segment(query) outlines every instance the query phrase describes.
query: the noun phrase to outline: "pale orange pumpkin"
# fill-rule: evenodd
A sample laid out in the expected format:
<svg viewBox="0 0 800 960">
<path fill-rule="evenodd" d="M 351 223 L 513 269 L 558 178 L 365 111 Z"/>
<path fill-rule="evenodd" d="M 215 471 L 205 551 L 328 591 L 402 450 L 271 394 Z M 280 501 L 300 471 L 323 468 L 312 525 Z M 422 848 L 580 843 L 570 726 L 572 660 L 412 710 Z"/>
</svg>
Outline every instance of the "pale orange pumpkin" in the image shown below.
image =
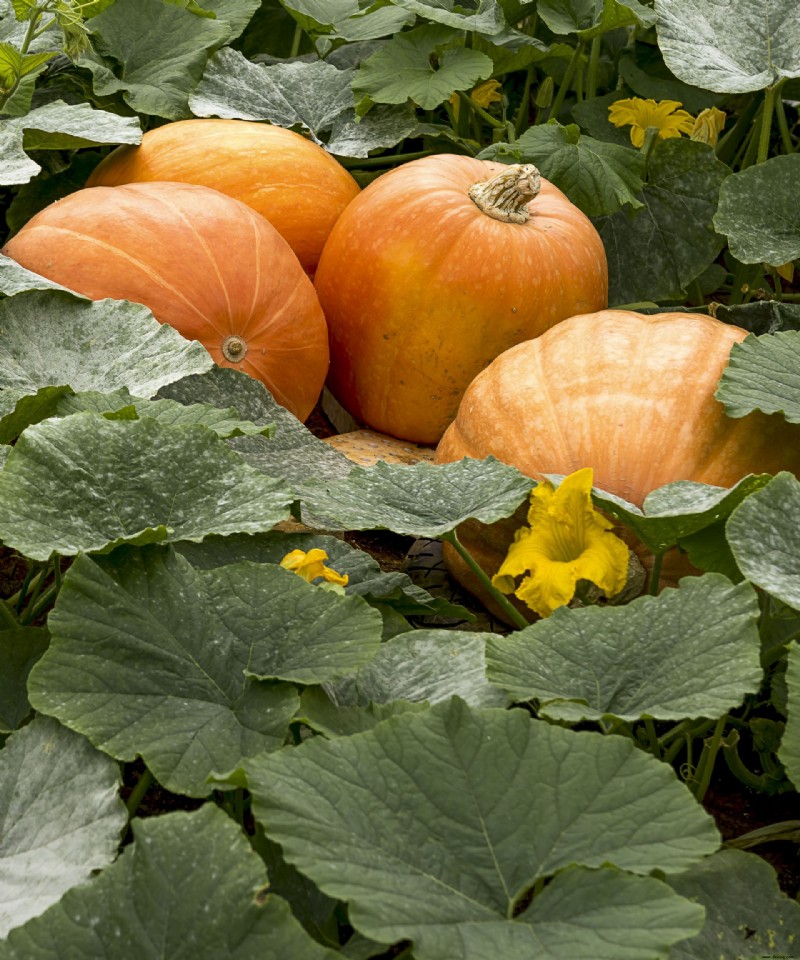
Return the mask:
<svg viewBox="0 0 800 960">
<path fill-rule="evenodd" d="M 596 311 L 607 305 L 607 267 L 603 245 L 592 223 L 555 186 L 541 179 L 533 166 L 508 166 L 467 157 L 441 154 L 405 164 L 377 178 L 351 202 L 337 222 L 324 248 L 314 282 L 331 331 L 331 370 L 327 384 L 336 400 L 358 421 L 378 431 L 416 442 L 435 443 L 453 418 L 466 385 L 495 357 L 516 343 L 541 334 L 560 320 L 578 313 Z"/>
<path fill-rule="evenodd" d="M 37 213 L 7 244 L 2 252 L 27 268 L 95 300 L 104 298 L 125 299 L 147 305 L 159 321 L 170 324 L 188 339 L 200 340 L 219 365 L 237 368 L 262 381 L 280 403 L 302 420 L 310 414 L 321 392 L 328 367 L 327 327 L 314 288 L 288 244 L 268 221 L 245 204 L 205 186 L 156 182 L 81 189 Z"/>
<path fill-rule="evenodd" d="M 436 449 L 435 462 L 492 456 L 539 480 L 545 474 L 568 474 L 585 466 L 594 468 L 594 486 L 640 506 L 649 492 L 669 482 L 685 479 L 729 488 L 749 473 L 791 471 L 800 476 L 800 425 L 756 412 L 740 419 L 729 418 L 714 395 L 733 345 L 744 339 L 747 332 L 704 315 L 676 312 L 647 316 L 623 310 L 608 310 L 567 319 L 540 337 L 507 350 L 473 381 L 463 398 L 456 417 Z M 499 568 L 515 529 L 524 522 L 524 512 L 489 529 L 474 521 L 461 527 L 459 536 L 491 576 Z M 446 560 L 456 577 L 471 587 L 475 584 L 456 554 L 448 550 Z M 667 583 L 691 569 L 677 559 L 663 570 Z"/>
<path fill-rule="evenodd" d="M 321 147 L 295 132 L 269 124 L 230 119 L 201 119 L 197 118 L 166 124 L 146 132 L 139 145 L 122 145 L 108 155 L 95 169 L 87 182 L 87 186 L 113 186 L 133 182 L 174 181 L 198 184 L 218 190 L 247 204 L 268 219 L 294 250 L 307 273 L 313 275 L 323 246 L 339 215 L 360 190 L 356 181 L 336 160 Z"/>
</svg>

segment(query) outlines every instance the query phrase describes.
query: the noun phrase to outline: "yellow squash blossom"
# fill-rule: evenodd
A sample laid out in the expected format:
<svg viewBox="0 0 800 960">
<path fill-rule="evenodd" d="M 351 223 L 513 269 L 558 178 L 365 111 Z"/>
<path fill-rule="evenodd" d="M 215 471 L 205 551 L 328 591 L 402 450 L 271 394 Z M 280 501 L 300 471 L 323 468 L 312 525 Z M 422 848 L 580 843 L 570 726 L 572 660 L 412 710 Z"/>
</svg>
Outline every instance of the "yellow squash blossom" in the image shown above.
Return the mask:
<svg viewBox="0 0 800 960">
<path fill-rule="evenodd" d="M 687 111 L 679 109 L 682 103 L 676 101 L 664 100 L 657 102 L 653 99 L 629 98 L 616 101 L 609 108 L 609 121 L 618 127 L 631 125 L 630 137 L 633 145 L 640 148 L 643 144 L 647 127 L 656 127 L 659 138 L 679 137 L 682 133 L 691 134 L 695 120 Z"/>
<path fill-rule="evenodd" d="M 502 101 L 502 97 L 500 92 L 501 86 L 500 82 L 492 79 L 479 84 L 470 91 L 469 95 L 476 105 L 486 110 L 493 103 Z M 454 92 L 451 96 L 449 101 L 453 109 L 454 116 L 457 118 L 459 112 L 460 100 L 457 92 Z"/>
<path fill-rule="evenodd" d="M 324 561 L 329 558 L 325 550 L 314 548 L 306 552 L 298 549 L 289 552 L 280 562 L 281 566 L 296 573 L 309 583 L 321 576 L 325 581 L 342 586 L 346 585 L 349 580 L 348 575 L 342 575 L 324 565 Z"/>
<path fill-rule="evenodd" d="M 556 489 L 548 482 L 540 483 L 531 493 L 527 527 L 519 529 L 504 561 L 492 580 L 494 587 L 505 593 L 513 593 L 540 616 L 549 616 L 556 608 L 567 604 L 573 599 L 578 580 L 591 581 L 609 597 L 615 596 L 625 586 L 629 561 L 628 547 L 609 530 L 614 525 L 594 509 L 591 499 L 593 469 L 584 468 L 566 477 Z M 525 577 L 517 587 L 516 578 L 521 576 Z"/>
<path fill-rule="evenodd" d="M 726 116 L 724 112 L 715 107 L 711 107 L 700 112 L 694 122 L 690 135 L 691 139 L 706 143 L 712 146 L 716 146 L 718 138 L 724 127 Z"/>
</svg>

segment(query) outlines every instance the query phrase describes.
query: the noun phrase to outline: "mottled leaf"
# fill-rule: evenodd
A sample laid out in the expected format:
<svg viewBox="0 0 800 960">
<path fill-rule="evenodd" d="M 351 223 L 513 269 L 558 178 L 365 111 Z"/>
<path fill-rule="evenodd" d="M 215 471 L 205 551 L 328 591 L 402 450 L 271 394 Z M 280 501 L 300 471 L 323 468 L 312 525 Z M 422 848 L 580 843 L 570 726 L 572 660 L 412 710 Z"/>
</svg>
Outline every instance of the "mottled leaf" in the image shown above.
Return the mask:
<svg viewBox="0 0 800 960">
<path fill-rule="evenodd" d="M 760 337 L 749 337 L 732 348 L 729 365 L 724 372 L 715 395 L 724 405 L 728 416 L 736 418 L 743 417 L 756 409 L 768 414 L 780 414 L 791 423 L 800 423 L 800 331 L 793 330 Z"/>
</svg>

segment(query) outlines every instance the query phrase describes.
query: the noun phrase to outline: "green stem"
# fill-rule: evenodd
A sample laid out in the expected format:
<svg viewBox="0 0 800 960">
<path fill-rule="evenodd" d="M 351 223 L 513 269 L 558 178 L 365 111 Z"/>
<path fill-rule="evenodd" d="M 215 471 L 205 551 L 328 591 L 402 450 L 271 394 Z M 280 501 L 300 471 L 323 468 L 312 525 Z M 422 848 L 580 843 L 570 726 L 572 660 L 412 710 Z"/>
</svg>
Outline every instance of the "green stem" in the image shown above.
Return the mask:
<svg viewBox="0 0 800 960">
<path fill-rule="evenodd" d="M 298 55 L 303 33 L 303 31 L 299 23 L 296 23 L 289 55 L 289 58 L 294 58 Z"/>
<path fill-rule="evenodd" d="M 754 122 L 762 104 L 762 99 L 759 92 L 751 97 L 729 131 L 722 136 L 718 142 L 715 153 L 719 159 L 733 168 L 735 167 L 735 158 L 739 155 L 742 145 L 754 131 Z"/>
<path fill-rule="evenodd" d="M 593 37 L 591 45 L 586 81 L 585 97 L 588 101 L 596 96 L 598 67 L 602 40 L 600 35 Z"/>
<path fill-rule="evenodd" d="M 35 9 L 32 14 L 21 43 L 19 50 L 23 57 L 26 55 L 29 48 L 36 36 L 36 27 L 45 9 Z M 18 77 L 11 86 L 10 89 L 0 96 L 0 112 L 6 104 L 16 93 L 22 78 Z M 46 25 L 49 27 L 50 23 Z"/>
<path fill-rule="evenodd" d="M 144 771 L 135 785 L 130 794 L 126 803 L 129 819 L 134 816 L 145 794 L 154 781 L 154 777 L 149 768 L 145 767 Z"/>
<path fill-rule="evenodd" d="M 760 129 L 756 162 L 760 164 L 766 161 L 769 151 L 769 144 L 776 93 L 782 85 L 782 81 L 779 82 L 773 86 L 768 86 L 765 90 L 765 97 Z"/>
<path fill-rule="evenodd" d="M 726 714 L 717 721 L 711 738 L 706 740 L 692 781 L 691 787 L 698 802 L 702 802 L 709 786 L 717 754 L 722 746 L 722 738 L 725 726 L 728 719 Z"/>
<path fill-rule="evenodd" d="M 35 607 L 45 581 L 49 573 L 49 566 L 44 566 L 35 581 L 25 610 L 20 615 L 20 622 L 24 624 L 30 622 L 33 618 L 31 615 Z"/>
<path fill-rule="evenodd" d="M 4 600 L 0 600 L 0 620 L 5 626 L 5 628 L 12 629 L 17 629 L 20 625 L 18 621 Z"/>
<path fill-rule="evenodd" d="M 470 569 L 514 625 L 523 630 L 531 624 L 492 583 L 489 577 L 460 541 L 455 530 L 441 537 L 453 546 Z"/>
<path fill-rule="evenodd" d="M 658 594 L 660 577 L 663 559 L 663 552 L 655 552 L 653 555 L 653 565 L 650 573 L 649 588 L 648 593 L 654 597 Z"/>
<path fill-rule="evenodd" d="M 346 168 L 352 169 L 373 168 L 382 166 L 391 167 L 395 166 L 431 155 L 433 151 L 429 150 L 390 155 L 364 158 L 340 158 L 339 162 Z"/>
<path fill-rule="evenodd" d="M 795 150 L 788 124 L 783 103 L 782 95 L 775 98 L 775 112 L 782 141 L 785 154 L 791 154 Z"/>
<path fill-rule="evenodd" d="M 582 57 L 585 46 L 585 41 L 579 39 L 574 52 L 571 58 L 548 115 L 548 120 L 556 118 L 571 84 L 576 69 L 579 61 Z"/>
<path fill-rule="evenodd" d="M 505 130 L 506 124 L 494 117 L 480 106 L 467 94 L 463 92 L 459 92 L 459 99 L 463 108 L 467 108 L 482 119 L 493 128 Z"/>
<path fill-rule="evenodd" d="M 659 743 L 659 739 L 656 732 L 654 722 L 652 718 L 646 717 L 643 721 L 650 745 L 650 751 L 655 757 L 660 759 L 661 753 Z"/>
<path fill-rule="evenodd" d="M 58 589 L 54 582 L 42 593 L 35 605 L 29 605 L 25 612 L 20 619 L 20 622 L 25 625 L 35 622 L 48 608 L 52 603 L 57 595 Z"/>
<path fill-rule="evenodd" d="M 724 756 L 727 765 L 731 773 L 745 785 L 759 791 L 763 791 L 767 788 L 770 779 L 766 774 L 756 775 L 745 766 L 738 753 L 739 734 L 734 729 L 723 742 Z"/>
<path fill-rule="evenodd" d="M 531 64 L 527 69 L 521 102 L 518 108 L 514 124 L 515 136 L 519 137 L 523 131 L 528 125 L 530 107 L 531 91 L 532 82 L 535 75 L 535 67 Z"/>
<path fill-rule="evenodd" d="M 16 604 L 16 614 L 19 615 L 22 609 L 29 589 L 34 576 L 41 573 L 41 566 L 36 562 L 32 560 L 19 591 L 11 598 L 7 602 L 11 604 Z"/>
</svg>

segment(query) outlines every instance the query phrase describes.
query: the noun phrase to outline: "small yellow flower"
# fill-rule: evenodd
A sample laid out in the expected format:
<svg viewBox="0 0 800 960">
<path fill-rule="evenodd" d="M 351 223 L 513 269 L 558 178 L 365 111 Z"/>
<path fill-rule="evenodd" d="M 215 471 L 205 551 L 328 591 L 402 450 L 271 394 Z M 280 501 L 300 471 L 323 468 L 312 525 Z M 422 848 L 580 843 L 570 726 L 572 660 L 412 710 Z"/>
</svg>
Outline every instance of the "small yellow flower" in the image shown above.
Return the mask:
<svg viewBox="0 0 800 960">
<path fill-rule="evenodd" d="M 469 94 L 470 98 L 481 108 L 486 109 L 493 103 L 502 101 L 502 96 L 500 92 L 501 86 L 500 82 L 494 79 L 490 79 L 478 85 L 472 89 Z M 458 117 L 460 102 L 458 92 L 454 92 L 449 99 L 455 117 Z"/>
<path fill-rule="evenodd" d="M 329 558 L 325 550 L 314 548 L 307 552 L 297 549 L 287 553 L 280 562 L 281 566 L 296 573 L 309 583 L 321 576 L 325 581 L 342 586 L 346 585 L 349 580 L 348 575 L 342 575 L 324 565 L 324 561 Z"/>
<path fill-rule="evenodd" d="M 706 143 L 712 146 L 716 146 L 719 135 L 724 127 L 726 119 L 726 113 L 715 107 L 711 107 L 700 112 L 694 122 L 690 135 L 691 139 Z"/>
<path fill-rule="evenodd" d="M 573 597 L 579 580 L 587 580 L 597 585 L 610 598 L 621 591 L 626 583 L 629 560 L 628 547 L 609 530 L 614 525 L 595 510 L 591 500 L 593 469 L 584 468 L 564 478 L 557 490 L 548 482 L 540 483 L 531 493 L 528 526 L 519 529 L 504 561 L 492 580 L 495 587 L 505 593 L 513 593 L 540 616 L 547 617 L 558 607 L 568 604 Z M 524 575 L 518 587 L 515 579 Z"/>
<path fill-rule="evenodd" d="M 643 144 L 647 127 L 657 127 L 659 138 L 679 137 L 682 133 L 691 134 L 695 120 L 687 111 L 679 109 L 681 102 L 666 100 L 657 102 L 652 99 L 630 98 L 616 101 L 609 108 L 609 121 L 618 127 L 631 125 L 630 137 L 633 145 L 640 148 Z"/>
</svg>

